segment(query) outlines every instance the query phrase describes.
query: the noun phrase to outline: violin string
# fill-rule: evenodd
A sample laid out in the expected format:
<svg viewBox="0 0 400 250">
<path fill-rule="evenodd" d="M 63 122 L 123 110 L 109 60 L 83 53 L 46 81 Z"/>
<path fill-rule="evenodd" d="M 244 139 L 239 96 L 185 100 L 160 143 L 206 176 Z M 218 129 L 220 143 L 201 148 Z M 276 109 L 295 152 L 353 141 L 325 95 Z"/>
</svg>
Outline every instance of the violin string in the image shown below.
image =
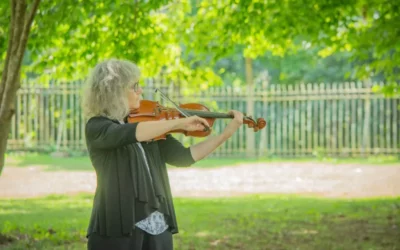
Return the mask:
<svg viewBox="0 0 400 250">
<path fill-rule="evenodd" d="M 158 91 L 161 95 L 161 97 L 165 100 L 167 100 L 171 102 L 180 113 L 186 117 L 188 117 L 191 115 L 189 114 L 188 114 L 181 109 L 178 105 L 169 98 L 162 93 L 157 87 L 155 90 L 156 93 Z"/>
</svg>

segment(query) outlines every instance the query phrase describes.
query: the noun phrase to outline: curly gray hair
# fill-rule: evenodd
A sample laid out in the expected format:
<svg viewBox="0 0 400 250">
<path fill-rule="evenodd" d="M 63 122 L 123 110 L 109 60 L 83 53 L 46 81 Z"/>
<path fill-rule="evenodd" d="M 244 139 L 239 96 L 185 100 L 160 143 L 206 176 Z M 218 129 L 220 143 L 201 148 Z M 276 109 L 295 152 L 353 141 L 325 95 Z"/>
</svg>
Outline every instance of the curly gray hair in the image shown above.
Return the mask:
<svg viewBox="0 0 400 250">
<path fill-rule="evenodd" d="M 89 118 L 95 116 L 104 116 L 113 119 L 121 120 L 129 114 L 128 93 L 128 89 L 132 87 L 135 83 L 139 81 L 140 75 L 140 71 L 136 64 L 126 60 L 113 59 L 109 59 L 97 64 L 92 71 L 86 82 L 86 85 L 84 89 L 83 106 L 83 110 L 86 117 Z"/>
</svg>

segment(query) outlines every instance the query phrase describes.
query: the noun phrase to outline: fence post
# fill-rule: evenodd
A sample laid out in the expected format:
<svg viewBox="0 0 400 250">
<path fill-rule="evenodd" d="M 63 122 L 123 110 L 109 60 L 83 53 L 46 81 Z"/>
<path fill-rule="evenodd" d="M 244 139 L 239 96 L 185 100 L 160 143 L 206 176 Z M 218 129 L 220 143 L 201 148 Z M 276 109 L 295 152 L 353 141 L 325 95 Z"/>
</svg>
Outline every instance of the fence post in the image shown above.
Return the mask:
<svg viewBox="0 0 400 250">
<path fill-rule="evenodd" d="M 246 129 L 246 152 L 247 157 L 252 157 L 256 154 L 255 149 L 256 151 L 255 142 L 255 132 L 251 129 Z M 253 85 L 248 85 L 247 88 L 248 95 L 247 96 L 247 102 L 246 115 L 251 116 L 254 118 L 254 89 Z"/>
<path fill-rule="evenodd" d="M 362 145 L 361 151 L 361 155 L 364 157 L 370 154 L 370 137 L 370 115 L 371 97 L 370 99 L 371 93 L 370 88 L 372 88 L 371 80 L 369 79 L 363 84 L 367 86 L 362 86 L 362 88 L 360 91 L 366 90 L 365 100 L 364 107 L 364 121 Z"/>
<path fill-rule="evenodd" d="M 253 80 L 252 63 L 252 59 L 247 57 L 245 59 L 246 72 L 247 92 L 247 102 L 246 115 L 254 116 L 254 89 Z M 254 131 L 250 129 L 246 129 L 246 153 L 247 157 L 251 157 L 256 155 L 255 148 L 255 135 Z"/>
</svg>

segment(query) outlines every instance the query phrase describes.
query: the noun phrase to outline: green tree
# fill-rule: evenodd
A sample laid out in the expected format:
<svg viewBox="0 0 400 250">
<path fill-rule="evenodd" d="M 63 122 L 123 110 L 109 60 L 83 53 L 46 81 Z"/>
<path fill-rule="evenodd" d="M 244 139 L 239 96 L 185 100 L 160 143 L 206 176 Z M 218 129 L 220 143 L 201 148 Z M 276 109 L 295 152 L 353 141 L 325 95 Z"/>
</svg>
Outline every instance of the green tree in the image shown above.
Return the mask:
<svg viewBox="0 0 400 250">
<path fill-rule="evenodd" d="M 383 75 L 392 87 L 388 86 L 393 92 L 398 91 L 397 83 L 400 77 L 400 53 L 396 53 L 400 48 L 400 1 L 390 0 L 383 1 L 379 0 L 336 1 L 326 0 L 311 1 L 301 0 L 263 1 L 235 0 L 225 0 L 221 1 L 198 1 L 189 14 L 184 29 L 192 31 L 184 33 L 185 44 L 191 44 L 188 50 L 193 58 L 205 58 L 212 63 L 233 53 L 238 45 L 243 48 L 243 57 L 257 58 L 264 55 L 266 51 L 270 51 L 273 55 L 282 56 L 290 52 L 295 53 L 303 48 L 305 42 L 314 48 L 321 48 L 317 53 L 322 57 L 327 57 L 338 52 L 347 52 L 351 54 L 350 59 L 355 62 L 357 72 L 356 77 L 360 79 Z"/>
<path fill-rule="evenodd" d="M 300 82 L 336 82 L 353 81 L 357 80 L 355 76 L 354 68 L 355 63 L 350 61 L 351 56 L 351 52 L 337 52 L 327 57 L 323 58 L 317 55 L 319 48 L 312 48 L 301 50 L 295 53 L 287 53 L 283 56 L 274 56 L 270 51 L 258 57 L 253 60 L 253 66 L 254 76 L 257 78 L 260 74 L 264 75 L 268 73 L 269 82 L 276 84 L 296 84 Z M 214 67 L 216 72 L 220 72 L 220 75 L 225 84 L 229 85 L 235 82 L 239 82 L 243 83 L 245 80 L 245 70 L 244 68 L 245 62 L 242 51 L 238 51 L 233 54 L 225 57 L 217 61 Z M 377 77 L 372 80 L 382 80 L 382 77 Z"/>
</svg>

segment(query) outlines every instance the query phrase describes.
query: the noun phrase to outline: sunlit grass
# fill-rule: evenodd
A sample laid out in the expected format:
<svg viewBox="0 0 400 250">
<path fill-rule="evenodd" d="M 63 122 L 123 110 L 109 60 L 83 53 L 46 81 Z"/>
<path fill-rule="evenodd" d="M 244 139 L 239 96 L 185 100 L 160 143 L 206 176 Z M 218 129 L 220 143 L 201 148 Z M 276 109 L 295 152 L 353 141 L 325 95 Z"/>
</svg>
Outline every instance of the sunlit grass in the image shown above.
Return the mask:
<svg viewBox="0 0 400 250">
<path fill-rule="evenodd" d="M 325 157 L 317 158 L 297 158 L 293 159 L 287 158 L 267 158 L 263 157 L 257 158 L 246 157 L 242 158 L 226 158 L 210 157 L 202 160 L 194 164 L 193 167 L 208 168 L 226 166 L 232 166 L 249 163 L 282 163 L 286 162 L 307 163 L 313 163 L 346 164 L 350 163 L 355 164 L 386 165 L 396 165 L 400 166 L 400 161 L 398 157 L 394 156 L 371 156 L 364 158 L 348 158 L 342 159 Z M 19 167 L 36 166 L 41 166 L 50 171 L 60 170 L 83 171 L 92 171 L 91 163 L 88 156 L 56 157 L 46 154 L 29 153 L 27 154 L 8 154 L 6 157 L 6 166 L 15 166 Z"/>
<path fill-rule="evenodd" d="M 400 198 L 349 200 L 307 198 L 292 196 L 266 196 L 255 195 L 243 197 L 212 199 L 174 199 L 175 203 L 180 233 L 174 236 L 175 249 L 312 249 L 400 249 Z M 0 199 L 0 231 L 2 235 L 0 239 L 8 239 L 13 242 L 6 245 L 0 245 L 0 249 L 10 250 L 19 249 L 86 249 L 85 233 L 92 205 L 92 195 L 58 196 L 53 195 L 44 198 L 28 199 Z"/>
</svg>

